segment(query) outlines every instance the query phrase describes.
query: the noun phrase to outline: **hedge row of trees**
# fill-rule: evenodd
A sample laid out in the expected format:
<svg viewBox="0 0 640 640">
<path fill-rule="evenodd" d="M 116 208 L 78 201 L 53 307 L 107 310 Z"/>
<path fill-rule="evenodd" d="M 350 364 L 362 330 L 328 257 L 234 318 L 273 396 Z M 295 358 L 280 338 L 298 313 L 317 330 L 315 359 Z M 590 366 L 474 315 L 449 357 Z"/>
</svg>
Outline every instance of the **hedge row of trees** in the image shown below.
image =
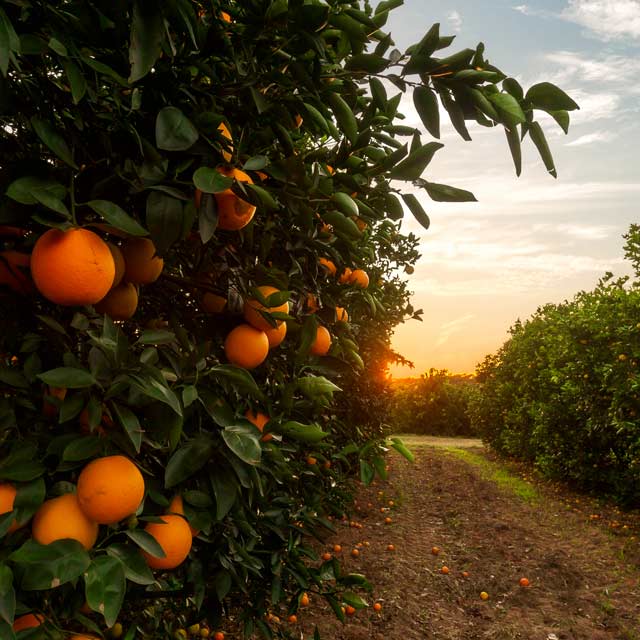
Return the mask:
<svg viewBox="0 0 640 640">
<path fill-rule="evenodd" d="M 488 356 L 476 371 L 482 392 L 472 407 L 473 422 L 484 439 L 498 452 L 534 462 L 544 473 L 571 481 L 581 487 L 610 495 L 624 503 L 637 505 L 640 498 L 640 227 L 633 224 L 626 235 L 625 254 L 635 268 L 634 278 L 615 278 L 609 273 L 604 276 L 593 291 L 579 292 L 573 300 L 542 306 L 528 321 L 516 323 L 511 329 L 511 337 L 496 354 Z"/>
</svg>

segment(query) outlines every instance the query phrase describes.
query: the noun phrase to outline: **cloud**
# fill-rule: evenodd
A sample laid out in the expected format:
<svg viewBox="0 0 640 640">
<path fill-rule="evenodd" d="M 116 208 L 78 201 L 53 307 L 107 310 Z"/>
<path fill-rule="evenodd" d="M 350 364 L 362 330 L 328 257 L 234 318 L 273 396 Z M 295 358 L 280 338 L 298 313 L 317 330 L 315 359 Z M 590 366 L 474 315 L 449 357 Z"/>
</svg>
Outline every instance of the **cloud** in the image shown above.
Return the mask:
<svg viewBox="0 0 640 640">
<path fill-rule="evenodd" d="M 452 335 L 461 331 L 463 327 L 477 316 L 474 314 L 468 314 L 443 324 L 440 328 L 440 332 L 433 347 L 439 347 L 446 343 Z"/>
<path fill-rule="evenodd" d="M 596 131 L 589 134 L 585 134 L 565 145 L 570 147 L 574 146 L 583 146 L 600 142 L 609 142 L 617 137 L 615 133 L 604 131 Z"/>
<path fill-rule="evenodd" d="M 454 10 L 447 15 L 447 19 L 455 32 L 458 33 L 461 31 L 462 21 L 462 17 L 458 11 Z"/>
<path fill-rule="evenodd" d="M 585 28 L 599 39 L 608 41 L 626 38 L 640 39 L 640 0 L 569 0 L 569 5 L 560 13 L 560 17 L 568 21 L 573 22 Z"/>
<path fill-rule="evenodd" d="M 574 51 L 560 50 L 550 52 L 544 55 L 544 60 L 557 65 L 558 70 L 552 74 L 554 81 L 564 82 L 574 80 L 579 80 L 583 82 L 604 83 L 608 85 L 636 81 L 640 78 L 640 59 L 636 56 L 625 56 L 613 54 L 603 54 L 598 57 L 586 57 Z"/>
</svg>

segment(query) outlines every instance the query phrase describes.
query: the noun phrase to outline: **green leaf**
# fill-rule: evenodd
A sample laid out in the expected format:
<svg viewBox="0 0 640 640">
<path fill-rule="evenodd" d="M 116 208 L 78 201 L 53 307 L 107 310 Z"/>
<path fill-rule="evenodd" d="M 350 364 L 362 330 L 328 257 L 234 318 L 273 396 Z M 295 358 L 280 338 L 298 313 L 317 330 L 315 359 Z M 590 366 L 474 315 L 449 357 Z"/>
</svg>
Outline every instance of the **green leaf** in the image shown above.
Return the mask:
<svg viewBox="0 0 640 640">
<path fill-rule="evenodd" d="M 414 194 L 402 194 L 403 199 L 416 219 L 425 229 L 429 229 L 430 223 L 430 219 L 419 201 Z"/>
<path fill-rule="evenodd" d="M 259 185 L 253 184 L 247 184 L 246 186 L 248 194 L 255 194 L 256 198 L 251 198 L 252 203 L 266 210 L 271 211 L 278 209 L 278 204 L 269 191 Z"/>
<path fill-rule="evenodd" d="M 504 125 L 510 128 L 525 122 L 526 118 L 518 101 L 510 93 L 489 93 L 487 97 L 496 109 Z"/>
<path fill-rule="evenodd" d="M 84 575 L 85 587 L 85 597 L 90 607 L 103 615 L 107 627 L 112 627 L 116 622 L 124 600 L 126 588 L 125 570 L 120 560 L 112 557 L 103 555 L 95 558 Z"/>
<path fill-rule="evenodd" d="M 201 469 L 210 459 L 215 449 L 213 440 L 210 435 L 202 434 L 191 440 L 181 447 L 172 455 L 167 464 L 165 471 L 164 483 L 166 488 L 170 488 L 179 484 Z"/>
<path fill-rule="evenodd" d="M 114 69 L 103 63 L 95 59 L 88 56 L 81 56 L 82 61 L 97 72 L 113 79 L 122 86 L 128 88 L 129 86 L 126 79 L 117 73 Z"/>
<path fill-rule="evenodd" d="M 66 187 L 58 182 L 48 179 L 31 176 L 26 176 L 17 179 L 12 182 L 7 189 L 7 195 L 14 200 L 22 204 L 29 205 L 37 204 L 43 197 L 42 193 L 46 193 L 50 198 L 61 200 L 65 198 L 67 193 Z"/>
<path fill-rule="evenodd" d="M 18 523 L 22 524 L 28 522 L 38 509 L 45 499 L 46 493 L 46 488 L 44 480 L 41 476 L 28 482 L 21 482 L 17 487 L 17 492 L 14 504 L 14 515 Z M 43 467 L 42 472 L 45 472 Z M 36 465 L 40 464 L 36 462 Z"/>
<path fill-rule="evenodd" d="M 205 388 L 199 388 L 199 399 L 208 414 L 217 425 L 224 427 L 234 424 L 236 420 L 234 412 L 224 398 L 214 394 Z"/>
<path fill-rule="evenodd" d="M 543 161 L 548 172 L 555 178 L 557 178 L 557 173 L 552 155 L 543 131 L 538 122 L 534 122 L 529 125 L 528 132 L 538 151 Z"/>
<path fill-rule="evenodd" d="M 37 377 L 50 386 L 57 387 L 64 387 L 69 389 L 86 388 L 91 386 L 97 383 L 94 377 L 86 370 L 69 367 L 62 367 L 53 369 L 38 375 Z"/>
<path fill-rule="evenodd" d="M 197 189 L 205 193 L 219 193 L 228 189 L 232 186 L 234 180 L 225 176 L 215 169 L 207 167 L 200 167 L 194 172 L 192 180 Z"/>
<path fill-rule="evenodd" d="M 125 544 L 117 543 L 109 545 L 106 549 L 107 553 L 112 557 L 120 561 L 124 570 L 126 579 L 141 585 L 149 585 L 154 583 L 155 579 L 151 570 L 138 550 L 133 548 Z"/>
<path fill-rule="evenodd" d="M 414 105 L 421 120 L 428 132 L 435 138 L 440 138 L 440 119 L 438 103 L 435 93 L 428 86 L 420 85 L 414 89 L 413 96 Z"/>
<path fill-rule="evenodd" d="M 562 90 L 552 83 L 547 82 L 543 82 L 532 86 L 527 92 L 525 96 L 525 100 L 529 101 L 532 105 L 535 108 L 547 111 L 560 111 L 558 110 L 569 111 L 579 109 L 579 105 Z"/>
<path fill-rule="evenodd" d="M 336 192 L 332 194 L 331 199 L 335 204 L 339 210 L 347 216 L 359 216 L 359 210 L 355 202 L 348 194 L 341 192 Z"/>
<path fill-rule="evenodd" d="M 141 332 L 140 337 L 137 342 L 137 344 L 146 345 L 153 345 L 170 344 L 176 342 L 176 335 L 172 331 L 151 329 L 146 329 Z"/>
<path fill-rule="evenodd" d="M 385 197 L 385 208 L 387 217 L 392 220 L 401 220 L 404 216 L 404 210 L 401 203 L 399 199 L 396 195 L 392 193 L 388 193 Z"/>
<path fill-rule="evenodd" d="M 446 185 L 435 183 L 425 181 L 423 186 L 431 198 L 433 200 L 439 202 L 473 202 L 477 201 L 475 197 L 471 192 Z"/>
<path fill-rule="evenodd" d="M 137 388 L 144 394 L 153 399 L 161 402 L 169 406 L 177 415 L 182 416 L 183 414 L 179 399 L 172 390 L 155 378 L 130 375 L 129 377 Z"/>
<path fill-rule="evenodd" d="M 197 140 L 199 136 L 197 129 L 181 110 L 175 107 L 167 106 L 160 110 L 157 117 L 155 126 L 156 144 L 159 149 L 170 151 L 184 151 L 190 148 Z"/>
<path fill-rule="evenodd" d="M 104 200 L 92 200 L 86 204 L 97 213 L 112 226 L 130 235 L 137 236 L 144 236 L 148 235 L 148 231 L 143 227 L 139 223 L 116 204 L 112 202 Z"/>
<path fill-rule="evenodd" d="M 331 395 L 337 391 L 343 390 L 323 376 L 306 376 L 300 378 L 296 381 L 296 385 L 301 392 L 306 396 L 313 399 L 315 396 L 322 395 Z"/>
<path fill-rule="evenodd" d="M 373 466 L 366 461 L 361 459 L 360 462 L 360 476 L 361 482 L 367 486 L 371 484 L 375 476 L 375 470 Z"/>
<path fill-rule="evenodd" d="M 131 25 L 131 36 L 129 50 L 129 59 L 131 66 L 131 72 L 128 83 L 133 83 L 144 77 L 153 67 L 161 53 L 161 46 L 165 33 L 164 22 L 162 12 L 156 3 L 142 0 L 136 0 L 133 7 L 133 17 Z"/>
<path fill-rule="evenodd" d="M 567 135 L 570 123 L 570 116 L 568 112 L 564 110 L 558 110 L 556 111 L 548 111 L 549 115 L 551 115 L 558 124 Z"/>
<path fill-rule="evenodd" d="M 344 133 L 351 144 L 355 144 L 358 136 L 358 128 L 357 121 L 351 109 L 341 96 L 336 93 L 331 93 L 329 96 L 329 103 L 334 114 L 339 127 Z"/>
<path fill-rule="evenodd" d="M 517 127 L 513 127 L 509 128 L 505 127 L 505 132 L 510 150 L 513 160 L 517 176 L 521 176 L 522 162 L 521 145 L 520 136 Z"/>
<path fill-rule="evenodd" d="M 5 78 L 7 75 L 11 52 L 20 50 L 20 41 L 8 17 L 0 6 L 0 71 Z"/>
<path fill-rule="evenodd" d="M 424 145 L 412 153 L 389 172 L 389 177 L 393 179 L 397 179 L 409 181 L 418 180 L 432 159 L 436 152 L 444 146 L 442 143 L 432 142 Z"/>
<path fill-rule="evenodd" d="M 307 115 L 314 124 L 325 134 L 329 134 L 330 132 L 327 121 L 323 114 L 315 107 L 308 103 L 304 103 L 304 107 Z"/>
<path fill-rule="evenodd" d="M 364 609 L 369 605 L 361 597 L 356 594 L 352 592 L 344 592 L 342 595 L 342 599 L 346 604 L 351 606 L 357 609 Z"/>
<path fill-rule="evenodd" d="M 380 79 L 374 77 L 370 79 L 370 88 L 374 104 L 383 113 L 385 114 L 388 106 L 387 101 L 387 94 L 384 85 Z"/>
<path fill-rule="evenodd" d="M 78 541 L 67 539 L 55 541 L 47 545 L 42 545 L 29 538 L 22 546 L 11 554 L 8 558 L 22 569 L 21 587 L 26 590 L 46 590 L 58 587 L 78 578 L 86 571 L 91 561 L 87 552 Z"/>
<path fill-rule="evenodd" d="M 146 531 L 141 529 L 131 529 L 124 532 L 136 545 L 137 545 L 143 550 L 157 558 L 167 557 L 162 547 L 153 536 Z"/>
<path fill-rule="evenodd" d="M 392 443 L 391 446 L 399 452 L 404 458 L 413 463 L 415 460 L 413 453 L 406 447 L 400 438 L 395 437 L 391 438 Z"/>
<path fill-rule="evenodd" d="M 341 213 L 336 211 L 329 211 L 322 214 L 323 221 L 331 225 L 337 234 L 346 236 L 347 239 L 353 240 L 359 238 L 362 234 L 362 233 L 355 222 Z"/>
<path fill-rule="evenodd" d="M 223 364 L 212 367 L 208 372 L 215 377 L 221 378 L 230 382 L 235 389 L 240 392 L 245 392 L 258 399 L 264 399 L 264 394 L 257 384 L 251 373 L 243 368 L 232 365 Z"/>
<path fill-rule="evenodd" d="M 462 138 L 467 141 L 471 141 L 471 137 L 467 129 L 465 121 L 464 113 L 461 107 L 451 96 L 448 92 L 442 92 L 440 95 L 442 103 L 448 114 L 452 124 Z"/>
<path fill-rule="evenodd" d="M 263 169 L 267 166 L 269 162 L 269 158 L 264 155 L 255 155 L 247 160 L 244 164 L 242 168 L 245 171 L 258 171 Z"/>
<path fill-rule="evenodd" d="M 276 428 L 277 432 L 281 433 L 290 438 L 302 442 L 315 443 L 320 441 L 330 434 L 324 431 L 315 423 L 309 424 L 305 424 L 295 421 L 288 421 L 282 425 L 281 425 Z"/>
<path fill-rule="evenodd" d="M 158 191 L 153 191 L 148 195 L 146 203 L 146 222 L 156 249 L 160 255 L 165 255 L 173 245 L 181 239 L 184 219 L 182 201 Z"/>
<path fill-rule="evenodd" d="M 143 431 L 136 415 L 126 407 L 115 402 L 112 402 L 111 405 L 118 421 L 125 431 L 134 447 L 135 451 L 139 453 L 141 447 Z"/>
<path fill-rule="evenodd" d="M 74 104 L 78 104 L 82 99 L 86 93 L 87 89 L 87 85 L 86 80 L 79 66 L 69 59 L 61 60 L 61 62 L 71 88 L 72 97 Z"/>
<path fill-rule="evenodd" d="M 346 63 L 345 68 L 351 71 L 362 71 L 373 74 L 382 72 L 389 66 L 390 61 L 376 54 L 366 54 L 365 53 L 355 55 L 349 58 Z"/>
<path fill-rule="evenodd" d="M 16 596 L 15 589 L 13 585 L 13 574 L 10 568 L 5 563 L 0 563 L 0 616 L 10 624 L 12 623 L 15 615 L 16 603 Z"/>
<path fill-rule="evenodd" d="M 221 469 L 217 468 L 215 471 L 211 471 L 210 478 L 216 501 L 216 519 L 219 521 L 223 519 L 230 510 L 235 502 L 238 490 L 238 485 L 232 474 L 226 473 Z"/>
<path fill-rule="evenodd" d="M 99 437 L 92 435 L 85 436 L 76 438 L 65 447 L 62 457 L 63 461 L 74 462 L 85 460 L 95 457 L 101 450 L 103 445 Z"/>
<path fill-rule="evenodd" d="M 522 88 L 518 81 L 513 78 L 507 78 L 502 82 L 503 89 L 509 93 L 520 102 L 524 99 L 524 93 Z"/>
<path fill-rule="evenodd" d="M 74 161 L 70 150 L 65 140 L 55 129 L 49 122 L 39 118 L 33 117 L 31 123 L 34 130 L 43 143 L 59 158 L 67 164 L 77 170 L 78 166 Z"/>
<path fill-rule="evenodd" d="M 251 465 L 257 465 L 260 463 L 262 451 L 259 440 L 260 436 L 252 425 L 232 425 L 224 428 L 222 432 L 222 437 L 229 448 L 234 453 L 244 462 Z"/>
<path fill-rule="evenodd" d="M 36 454 L 36 448 L 23 446 L 20 450 L 12 450 L 12 452 L 0 461 L 0 479 L 22 482 L 28 482 L 33 481 L 43 475 L 46 469 L 42 463 L 38 460 L 32 459 Z"/>
</svg>

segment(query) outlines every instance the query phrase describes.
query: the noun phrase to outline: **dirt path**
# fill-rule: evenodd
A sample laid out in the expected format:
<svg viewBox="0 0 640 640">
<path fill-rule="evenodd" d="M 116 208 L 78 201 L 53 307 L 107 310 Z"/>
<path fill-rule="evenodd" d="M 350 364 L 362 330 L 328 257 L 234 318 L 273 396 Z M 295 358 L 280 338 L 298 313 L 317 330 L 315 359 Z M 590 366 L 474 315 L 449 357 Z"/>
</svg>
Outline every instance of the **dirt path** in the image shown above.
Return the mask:
<svg viewBox="0 0 640 640">
<path fill-rule="evenodd" d="M 356 511 L 351 517 L 363 527 L 351 528 L 348 521 L 339 524 L 339 533 L 327 543 L 328 548 L 339 542 L 348 570 L 365 573 L 374 585 L 374 592 L 367 597 L 368 603 L 381 602 L 383 611 L 361 610 L 344 625 L 336 622 L 325 606 L 314 600 L 311 607 L 300 616 L 302 626 L 293 637 L 313 638 L 313 624 L 318 624 L 323 640 L 485 640 L 640 640 L 640 578 L 637 516 L 622 516 L 619 512 L 559 487 L 532 480 L 526 471 L 516 472 L 488 459 L 481 449 L 456 449 L 428 446 L 429 440 L 406 438 L 417 457 L 414 465 L 393 454 L 389 483 L 360 489 Z M 356 560 L 348 555 L 357 543 L 364 543 Z M 519 586 L 521 576 L 530 579 L 530 587 Z M 490 598 L 484 602 L 479 595 L 485 590 Z M 387 544 L 395 544 L 395 551 L 387 551 Z M 391 524 L 383 524 L 386 516 L 393 518 Z M 431 552 L 434 546 L 440 550 L 436 556 Z M 449 574 L 440 572 L 446 565 Z"/>
</svg>

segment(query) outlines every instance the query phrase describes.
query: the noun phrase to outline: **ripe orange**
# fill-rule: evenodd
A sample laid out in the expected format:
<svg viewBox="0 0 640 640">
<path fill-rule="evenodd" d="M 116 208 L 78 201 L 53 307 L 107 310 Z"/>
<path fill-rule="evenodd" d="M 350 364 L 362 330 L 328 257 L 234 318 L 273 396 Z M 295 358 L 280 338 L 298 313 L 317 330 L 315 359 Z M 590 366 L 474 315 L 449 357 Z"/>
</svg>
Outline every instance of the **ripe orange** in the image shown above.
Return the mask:
<svg viewBox="0 0 640 640">
<path fill-rule="evenodd" d="M 125 282 L 111 289 L 108 293 L 102 300 L 95 304 L 96 313 L 108 315 L 112 320 L 129 320 L 134 314 L 138 305 L 138 291 L 135 285 L 129 282 Z"/>
<path fill-rule="evenodd" d="M 521 577 L 519 581 L 519 585 L 522 587 L 529 587 L 530 585 L 530 581 L 525 577 Z"/>
<path fill-rule="evenodd" d="M 107 242 L 107 246 L 108 246 L 114 260 L 115 270 L 114 280 L 112 286 L 113 289 L 118 286 L 121 282 L 125 272 L 125 260 L 120 247 L 112 243 Z"/>
<path fill-rule="evenodd" d="M 2 515 L 13 511 L 14 502 L 17 491 L 14 485 L 9 483 L 2 483 L 0 486 L 0 515 Z M 14 519 L 7 532 L 7 533 L 11 533 L 19 528 L 18 522 Z"/>
<path fill-rule="evenodd" d="M 229 144 L 225 146 L 223 146 L 222 155 L 224 159 L 227 163 L 231 162 L 233 151 L 233 143 L 231 134 L 229 129 L 225 123 L 221 122 L 218 126 L 217 129 L 223 137 L 227 140 Z M 230 22 L 231 21 L 228 14 L 222 12 L 221 16 L 227 16 L 226 22 Z"/>
<path fill-rule="evenodd" d="M 325 271 L 326 275 L 335 276 L 337 272 L 337 268 L 335 264 L 330 260 L 323 257 L 318 258 L 318 262 Z"/>
<path fill-rule="evenodd" d="M 286 336 L 287 330 L 287 325 L 285 322 L 281 322 L 277 328 L 271 328 L 265 331 L 269 342 L 269 349 L 275 348 L 281 344 Z"/>
<path fill-rule="evenodd" d="M 252 369 L 260 365 L 267 357 L 269 350 L 269 341 L 265 332 L 257 329 L 249 324 L 241 324 L 234 328 L 227 336 L 225 340 L 224 347 L 226 356 L 230 363 L 248 369 Z"/>
<path fill-rule="evenodd" d="M 315 355 L 323 356 L 327 354 L 330 348 L 332 340 L 329 332 L 324 326 L 318 326 L 315 340 L 311 346 L 310 352 Z"/>
<path fill-rule="evenodd" d="M 437 555 L 439 554 L 440 550 L 437 546 L 433 546 L 431 550 L 431 552 L 433 555 Z"/>
<path fill-rule="evenodd" d="M 98 533 L 98 523 L 88 518 L 82 510 L 77 497 L 75 493 L 68 493 L 45 501 L 40 507 L 33 518 L 32 529 L 33 538 L 41 544 L 48 544 L 57 540 L 68 538 L 79 541 L 87 550 L 94 546 Z"/>
<path fill-rule="evenodd" d="M 345 284 L 350 282 L 350 277 L 351 279 L 352 272 L 351 268 L 347 267 L 345 267 L 343 271 L 338 280 L 340 284 Z"/>
<path fill-rule="evenodd" d="M 392 519 L 391 517 L 387 517 L 384 519 L 384 523 L 386 524 L 390 524 L 392 523 Z"/>
<path fill-rule="evenodd" d="M 201 304 L 202 310 L 206 312 L 218 314 L 223 312 L 228 303 L 227 298 L 207 291 L 202 297 Z"/>
<path fill-rule="evenodd" d="M 450 571 L 448 567 L 446 566 L 442 566 L 440 570 L 441 573 L 446 575 L 449 574 Z"/>
<path fill-rule="evenodd" d="M 228 23 L 229 23 L 233 22 L 230 16 L 227 12 L 223 11 L 221 11 L 220 16 L 220 18 L 224 21 Z M 222 638 L 218 638 L 214 635 L 214 640 L 222 640 Z"/>
<path fill-rule="evenodd" d="M 44 618 L 41 614 L 28 613 L 30 614 L 23 615 L 15 619 L 13 626 L 13 631 L 19 631 L 34 628 L 40 626 L 44 622 Z"/>
<path fill-rule="evenodd" d="M 300 606 L 305 607 L 309 606 L 310 602 L 310 600 L 308 595 L 306 592 L 301 595 L 299 603 L 300 603 Z"/>
<path fill-rule="evenodd" d="M 317 460 L 316 458 L 312 456 L 308 456 L 306 460 L 308 466 L 313 466 L 317 464 Z"/>
<path fill-rule="evenodd" d="M 470 576 L 468 575 L 470 575 L 468 571 L 463 571 L 462 574 L 463 577 L 466 578 Z"/>
<path fill-rule="evenodd" d="M 115 273 L 115 263 L 108 245 L 94 232 L 79 227 L 66 231 L 51 229 L 40 236 L 35 245 L 31 257 L 31 271 L 36 287 L 44 297 L 58 305 L 67 306 L 94 304 L 105 296 L 113 284 Z"/>
<path fill-rule="evenodd" d="M 80 473 L 77 484 L 78 490 L 78 502 L 86 516 L 101 524 L 113 524 L 134 513 L 138 508 L 144 497 L 145 487 L 144 478 L 136 465 L 127 457 L 120 455 L 115 455 L 95 459 L 88 463 Z"/>
<path fill-rule="evenodd" d="M 265 332 L 274 328 L 272 324 L 263 317 L 260 312 L 262 310 L 272 313 L 289 313 L 289 303 L 287 302 L 271 307 L 267 307 L 262 304 L 255 298 L 250 298 L 245 301 L 243 308 L 243 314 L 246 321 L 252 326 Z M 273 286 L 260 286 L 256 288 L 264 299 L 268 298 L 271 295 L 280 291 Z M 283 321 L 275 321 L 279 327 Z"/>
<path fill-rule="evenodd" d="M 354 558 L 358 558 L 360 554 L 360 553 L 359 549 L 355 548 L 351 550 L 351 556 Z"/>
<path fill-rule="evenodd" d="M 365 271 L 360 269 L 355 269 L 352 273 L 349 279 L 350 283 L 361 288 L 367 288 L 369 285 L 369 276 Z"/>
<path fill-rule="evenodd" d="M 180 565 L 187 557 L 192 545 L 192 537 L 190 529 L 185 519 L 178 515 L 165 515 L 161 517 L 162 523 L 148 523 L 145 528 L 146 532 L 153 536 L 160 545 L 165 553 L 165 557 L 159 558 L 143 551 L 143 555 L 151 569 L 173 569 Z"/>
<path fill-rule="evenodd" d="M 46 396 L 54 397 L 62 402 L 65 398 L 67 393 L 67 389 L 63 387 L 53 387 L 47 386 L 45 393 L 45 397 L 43 400 L 42 412 L 45 417 L 50 418 L 54 418 L 58 413 L 58 406 L 47 400 Z"/>
<path fill-rule="evenodd" d="M 295 614 L 291 614 L 288 618 L 288 622 L 291 624 L 296 624 L 297 622 L 297 617 Z"/>
<path fill-rule="evenodd" d="M 331 553 L 327 552 L 324 552 L 321 557 L 324 562 L 328 561 L 332 559 L 332 557 Z"/>
<path fill-rule="evenodd" d="M 349 605 L 348 604 L 345 608 L 345 611 L 346 615 L 351 616 L 352 616 L 355 614 L 356 610 L 353 606 Z"/>
<path fill-rule="evenodd" d="M 379 612 L 382 610 L 382 606 L 381 603 L 377 602 L 373 604 L 373 607 L 374 611 Z"/>
<path fill-rule="evenodd" d="M 347 323 L 349 319 L 349 317 L 348 312 L 343 308 L 338 306 L 335 308 L 336 320 L 338 322 L 342 322 Z"/>
<path fill-rule="evenodd" d="M 487 592 L 483 591 L 480 594 L 480 598 L 485 601 L 489 599 L 489 595 Z"/>
<path fill-rule="evenodd" d="M 387 550 L 392 552 L 395 551 L 395 546 L 392 544 L 388 544 L 387 546 Z"/>
<path fill-rule="evenodd" d="M 218 219 L 218 228 L 225 230 L 238 230 L 246 226 L 252 219 L 256 211 L 256 207 L 238 196 L 230 188 L 214 194 L 217 205 Z M 249 184 L 253 184 L 252 180 L 248 174 L 235 168 L 219 167 L 216 169 L 225 176 Z"/>
<path fill-rule="evenodd" d="M 306 303 L 309 313 L 316 313 L 319 309 L 317 299 L 312 293 L 307 293 Z"/>
<path fill-rule="evenodd" d="M 333 175 L 335 174 L 335 170 L 332 166 L 327 164 L 326 167 L 327 172 L 331 175 Z"/>
<path fill-rule="evenodd" d="M 341 545 L 337 544 L 335 544 L 333 548 L 333 550 L 335 553 L 339 553 L 343 550 L 342 549 Z"/>
<path fill-rule="evenodd" d="M 331 467 L 331 461 L 329 460 L 325 460 L 323 467 L 326 469 L 330 469 Z"/>
<path fill-rule="evenodd" d="M 155 246 L 151 240 L 146 238 L 130 238 L 123 245 L 121 249 L 125 262 L 125 273 L 124 277 L 125 281 L 137 284 L 149 284 L 155 282 L 159 277 L 163 270 L 164 262 L 162 258 L 156 255 L 156 250 Z"/>
<path fill-rule="evenodd" d="M 167 514 L 176 514 L 182 516 L 186 519 L 184 511 L 183 499 L 180 494 L 176 494 L 171 501 L 167 510 Z M 199 534 L 199 530 L 195 529 L 189 524 L 187 520 L 191 534 L 194 537 Z"/>
<path fill-rule="evenodd" d="M 6 285 L 13 291 L 22 295 L 26 295 L 34 291 L 34 286 L 32 281 L 28 274 L 28 270 L 30 263 L 30 256 L 31 255 L 9 250 L 0 252 L 0 291 L 2 285 Z"/>
<path fill-rule="evenodd" d="M 295 123 L 295 128 L 298 129 L 300 128 L 303 122 L 303 118 L 300 114 L 296 114 L 294 119 Z"/>
</svg>

